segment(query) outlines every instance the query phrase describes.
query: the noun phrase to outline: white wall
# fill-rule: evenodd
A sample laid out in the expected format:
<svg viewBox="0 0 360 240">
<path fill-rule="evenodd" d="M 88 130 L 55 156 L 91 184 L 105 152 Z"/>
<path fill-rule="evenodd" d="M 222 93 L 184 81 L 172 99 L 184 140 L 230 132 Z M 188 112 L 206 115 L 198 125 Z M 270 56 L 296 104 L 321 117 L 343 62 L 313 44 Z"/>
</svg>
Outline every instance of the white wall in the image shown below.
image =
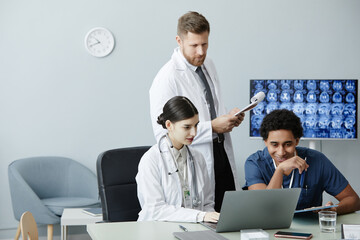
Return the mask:
<svg viewBox="0 0 360 240">
<path fill-rule="evenodd" d="M 169 59 L 176 44 L 175 40 L 177 20 L 179 16 L 192 9 L 204 14 L 211 23 L 209 56 L 213 58 L 220 76 L 225 103 L 228 109 L 245 106 L 249 98 L 249 78 L 360 78 L 360 72 L 360 0 L 238 0 L 218 1 L 212 0 L 184 1 L 154 0 L 111 1 L 107 0 L 50 1 L 1 0 L 0 5 L 0 211 L 0 229 L 14 228 L 17 224 L 13 217 L 7 178 L 7 165 L 18 158 L 42 155 L 57 155 L 73 158 L 95 171 L 96 158 L 100 152 L 112 148 L 154 144 L 149 114 L 148 90 L 155 75 L 162 65 Z M 322 150 L 349 179 L 356 191 L 360 193 L 360 179 L 357 171 L 360 167 L 360 149 L 358 141 L 323 141 Z M 88 30 L 96 26 L 105 26 L 115 34 L 116 46 L 111 56 L 100 59 L 90 56 L 84 48 L 84 37 Z M 264 146 L 260 140 L 248 140 L 248 116 L 242 125 L 232 133 L 238 167 L 241 173 L 240 182 L 244 182 L 243 165 L 246 157 Z"/>
</svg>

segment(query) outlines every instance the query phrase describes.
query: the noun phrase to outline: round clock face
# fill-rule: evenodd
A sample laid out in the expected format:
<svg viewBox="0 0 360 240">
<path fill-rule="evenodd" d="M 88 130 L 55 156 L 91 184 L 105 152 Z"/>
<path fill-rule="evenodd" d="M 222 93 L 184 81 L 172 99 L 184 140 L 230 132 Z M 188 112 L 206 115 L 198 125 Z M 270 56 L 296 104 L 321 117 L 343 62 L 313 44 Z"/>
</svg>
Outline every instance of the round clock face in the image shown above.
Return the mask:
<svg viewBox="0 0 360 240">
<path fill-rule="evenodd" d="M 97 27 L 92 29 L 86 34 L 85 41 L 85 46 L 88 52 L 92 55 L 96 57 L 104 57 L 111 53 L 114 47 L 114 42 L 115 44 L 114 38 L 112 34 L 109 30 L 99 27 Z"/>
</svg>

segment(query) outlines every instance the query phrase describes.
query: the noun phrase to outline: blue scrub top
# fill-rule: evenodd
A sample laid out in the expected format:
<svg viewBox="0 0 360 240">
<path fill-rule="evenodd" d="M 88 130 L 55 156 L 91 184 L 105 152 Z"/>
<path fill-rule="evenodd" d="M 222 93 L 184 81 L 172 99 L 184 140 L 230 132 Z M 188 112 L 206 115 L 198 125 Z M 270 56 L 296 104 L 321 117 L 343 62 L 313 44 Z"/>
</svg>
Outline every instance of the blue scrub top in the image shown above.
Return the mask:
<svg viewBox="0 0 360 240">
<path fill-rule="evenodd" d="M 325 191 L 334 197 L 344 190 L 348 183 L 346 179 L 324 154 L 312 149 L 301 147 L 296 147 L 298 156 L 307 161 L 309 167 L 305 173 L 302 186 L 300 186 L 300 175 L 298 169 L 294 169 L 294 175 L 292 188 L 302 188 L 296 210 L 323 205 L 322 200 L 322 193 Z M 246 190 L 250 186 L 257 183 L 263 183 L 268 185 L 275 171 L 273 161 L 266 147 L 261 151 L 259 151 L 249 156 L 245 163 L 245 176 L 246 182 L 242 189 Z M 292 173 L 288 176 L 284 176 L 283 181 L 283 187 L 288 189 Z"/>
</svg>

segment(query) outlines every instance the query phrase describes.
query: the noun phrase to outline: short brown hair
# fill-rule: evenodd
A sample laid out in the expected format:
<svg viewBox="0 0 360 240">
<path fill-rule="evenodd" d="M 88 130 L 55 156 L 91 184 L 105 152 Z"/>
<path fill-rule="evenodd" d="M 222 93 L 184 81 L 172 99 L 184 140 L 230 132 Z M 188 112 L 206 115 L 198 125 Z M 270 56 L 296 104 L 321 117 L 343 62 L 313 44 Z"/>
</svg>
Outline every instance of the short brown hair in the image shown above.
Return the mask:
<svg viewBox="0 0 360 240">
<path fill-rule="evenodd" d="M 197 12 L 194 12 L 190 11 L 179 18 L 178 23 L 177 32 L 178 36 L 182 37 L 181 36 L 186 34 L 189 32 L 199 34 L 207 31 L 208 32 L 210 33 L 210 27 L 209 23 L 205 17 Z"/>
</svg>

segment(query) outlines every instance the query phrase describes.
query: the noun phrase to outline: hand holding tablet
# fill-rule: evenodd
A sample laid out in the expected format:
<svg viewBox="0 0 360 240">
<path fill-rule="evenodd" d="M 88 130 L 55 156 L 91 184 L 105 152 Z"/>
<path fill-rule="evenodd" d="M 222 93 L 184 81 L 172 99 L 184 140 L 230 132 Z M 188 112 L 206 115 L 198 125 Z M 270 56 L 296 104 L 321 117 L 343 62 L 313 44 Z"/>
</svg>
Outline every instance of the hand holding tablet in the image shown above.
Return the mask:
<svg viewBox="0 0 360 240">
<path fill-rule="evenodd" d="M 320 210 L 327 209 L 335 207 L 339 207 L 338 206 L 336 203 L 335 205 L 323 206 L 319 206 L 307 208 L 300 210 L 296 210 L 295 213 L 298 213 L 312 211 L 316 211 Z"/>
</svg>

